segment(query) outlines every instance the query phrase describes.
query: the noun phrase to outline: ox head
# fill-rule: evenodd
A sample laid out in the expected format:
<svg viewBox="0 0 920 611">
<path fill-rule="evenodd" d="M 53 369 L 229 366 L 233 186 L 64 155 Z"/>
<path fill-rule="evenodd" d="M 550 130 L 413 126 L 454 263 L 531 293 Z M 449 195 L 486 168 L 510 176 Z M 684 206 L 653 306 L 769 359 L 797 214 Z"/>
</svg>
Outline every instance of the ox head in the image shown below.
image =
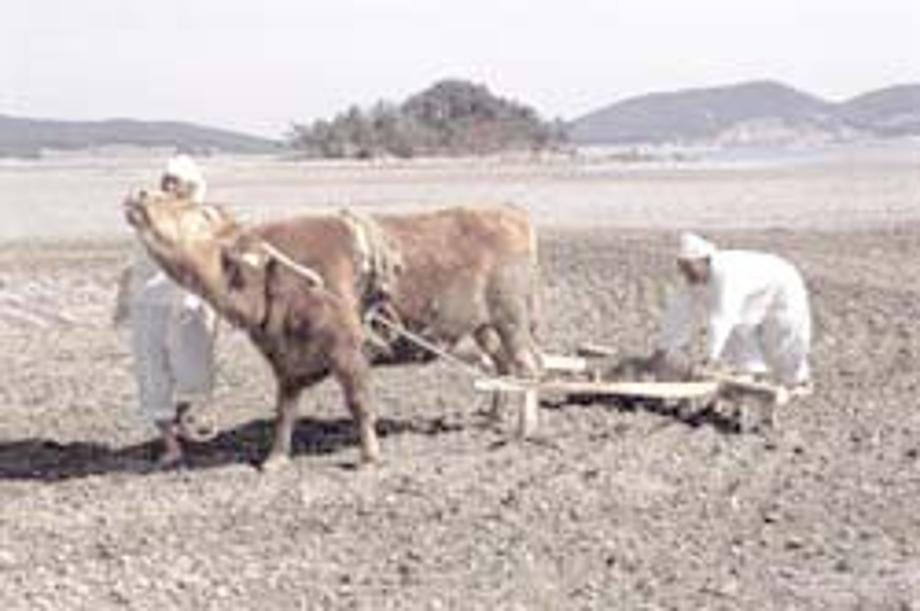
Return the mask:
<svg viewBox="0 0 920 611">
<path fill-rule="evenodd" d="M 213 298 L 221 293 L 225 285 L 221 261 L 222 244 L 240 233 L 240 227 L 227 212 L 215 206 L 194 203 L 187 199 L 161 191 L 139 191 L 128 196 L 124 202 L 126 219 L 147 249 L 167 273 L 183 286 L 207 298 Z"/>
<path fill-rule="evenodd" d="M 243 233 L 231 242 L 222 242 L 220 253 L 221 274 L 224 288 L 222 312 L 232 323 L 249 328 L 263 325 L 268 315 L 271 281 L 276 263 L 263 248 L 261 239 L 251 234 Z"/>
<path fill-rule="evenodd" d="M 148 192 L 142 191 L 128 197 L 124 202 L 126 218 L 148 250 L 168 274 L 185 287 L 207 298 L 223 316 L 236 325 L 249 328 L 260 325 L 266 319 L 269 297 L 267 289 L 274 262 L 261 246 L 261 239 L 247 232 L 223 209 L 210 205 L 193 203 L 187 199 L 160 191 Z"/>
</svg>

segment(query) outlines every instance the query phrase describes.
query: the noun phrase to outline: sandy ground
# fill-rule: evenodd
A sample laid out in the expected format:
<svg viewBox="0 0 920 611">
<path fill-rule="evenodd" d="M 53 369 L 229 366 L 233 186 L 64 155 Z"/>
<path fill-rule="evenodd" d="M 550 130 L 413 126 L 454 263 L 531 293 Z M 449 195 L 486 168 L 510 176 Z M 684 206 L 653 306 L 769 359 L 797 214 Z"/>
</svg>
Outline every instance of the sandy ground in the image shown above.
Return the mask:
<svg viewBox="0 0 920 611">
<path fill-rule="evenodd" d="M 853 147 L 811 158 L 804 155 L 793 164 L 780 158 L 758 161 L 623 164 L 606 161 L 604 156 L 534 161 L 524 159 L 420 160 L 412 162 L 334 162 L 305 164 L 258 157 L 216 157 L 200 159 L 209 183 L 209 198 L 254 221 L 286 216 L 306 209 L 354 207 L 372 210 L 413 208 L 468 202 L 511 202 L 526 207 L 540 224 L 556 226 L 594 224 L 623 228 L 670 229 L 691 225 L 709 228 L 782 228 L 835 230 L 897 224 L 920 219 L 920 140 L 897 145 Z M 166 153 L 131 156 L 67 155 L 38 162 L 0 159 L 0 241 L 38 237 L 60 239 L 129 235 L 119 207 L 129 189 L 154 186 L 166 158 Z"/>
<path fill-rule="evenodd" d="M 442 365 L 382 371 L 375 375 L 384 464 L 357 470 L 358 450 L 336 388 L 326 383 L 304 399 L 291 468 L 265 476 L 252 466 L 269 447 L 272 380 L 244 337 L 227 331 L 219 340 L 221 437 L 193 448 L 190 469 L 166 473 L 148 470 L 152 433 L 138 418 L 125 337 L 109 328 L 115 277 L 128 252 L 117 225 L 102 225 L 104 237 L 90 240 L 53 226 L 53 241 L 22 233 L 0 250 L 0 609 L 167 608 L 212 609 L 920 609 L 920 414 L 917 410 L 920 298 L 920 229 L 915 167 L 863 165 L 857 173 L 824 167 L 639 172 L 629 187 L 590 178 L 520 178 L 529 200 L 567 206 L 570 194 L 641 193 L 645 207 L 669 193 L 720 203 L 707 211 L 697 206 L 640 230 L 630 208 L 604 210 L 607 228 L 589 227 L 595 217 L 554 216 L 539 206 L 546 305 L 544 344 L 559 352 L 591 339 L 633 353 L 648 349 L 672 274 L 673 229 L 686 220 L 726 244 L 772 250 L 799 263 L 813 291 L 817 334 L 814 355 L 818 394 L 781 411 L 779 426 L 772 434 L 738 433 L 728 413 L 677 414 L 649 405 L 547 405 L 540 411 L 541 434 L 534 442 L 515 442 L 511 417 L 498 429 L 483 415 L 484 405 L 463 375 Z M 413 191 L 408 178 L 371 168 L 363 188 L 350 167 L 343 178 L 325 182 L 323 199 L 392 181 L 392 194 Z M 426 203 L 429 183 L 459 201 L 474 191 L 461 177 L 453 181 L 420 178 L 415 201 Z M 743 218 L 730 208 L 728 192 L 754 193 Z M 815 220 L 833 192 L 841 196 L 824 215 L 843 217 Z M 50 201 L 52 195 L 37 188 L 29 197 Z M 0 185 L 35 178 L 3 176 Z"/>
</svg>

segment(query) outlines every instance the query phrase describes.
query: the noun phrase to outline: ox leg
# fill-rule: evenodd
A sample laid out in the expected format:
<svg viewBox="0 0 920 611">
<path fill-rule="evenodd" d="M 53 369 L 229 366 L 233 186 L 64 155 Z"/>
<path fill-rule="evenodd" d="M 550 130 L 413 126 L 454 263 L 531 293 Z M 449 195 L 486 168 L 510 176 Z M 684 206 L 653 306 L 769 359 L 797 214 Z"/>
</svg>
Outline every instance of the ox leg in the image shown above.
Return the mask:
<svg viewBox="0 0 920 611">
<path fill-rule="evenodd" d="M 522 378 L 534 379 L 539 377 L 541 370 L 540 362 L 534 345 L 529 333 L 528 327 L 519 324 L 503 326 L 500 331 L 505 350 L 510 356 L 510 365 L 513 374 Z M 518 409 L 518 435 L 524 439 L 531 436 L 536 432 L 538 416 L 538 394 L 536 390 L 530 390 L 523 393 L 522 401 Z"/>
<path fill-rule="evenodd" d="M 376 421 L 371 405 L 368 381 L 370 372 L 370 368 L 360 348 L 350 347 L 333 355 L 333 374 L 341 386 L 346 404 L 358 428 L 361 450 L 361 458 L 363 463 L 372 463 L 378 461 L 380 452 L 378 439 L 375 427 Z"/>
<path fill-rule="evenodd" d="M 538 351 L 533 338 L 538 316 L 538 298 L 534 265 L 531 258 L 511 261 L 497 270 L 488 289 L 487 296 L 491 318 L 501 340 L 503 351 L 509 363 L 512 374 L 523 378 L 537 379 L 541 372 L 541 365 Z M 521 437 L 528 437 L 534 433 L 537 425 L 538 399 L 536 389 L 523 393 L 518 415 L 518 432 Z"/>
<path fill-rule="evenodd" d="M 478 346 L 487 356 L 495 368 L 496 373 L 501 376 L 505 376 L 511 373 L 510 360 L 505 353 L 501 338 L 496 330 L 490 326 L 485 326 L 476 331 L 474 337 Z M 496 421 L 504 411 L 507 405 L 507 393 L 496 391 L 492 393 L 490 417 Z"/>
<path fill-rule="evenodd" d="M 268 456 L 262 465 L 262 469 L 266 471 L 276 470 L 290 461 L 291 442 L 297 411 L 300 396 L 302 392 L 302 388 L 298 386 L 279 384 L 277 394 L 275 429 L 273 444 Z"/>
</svg>

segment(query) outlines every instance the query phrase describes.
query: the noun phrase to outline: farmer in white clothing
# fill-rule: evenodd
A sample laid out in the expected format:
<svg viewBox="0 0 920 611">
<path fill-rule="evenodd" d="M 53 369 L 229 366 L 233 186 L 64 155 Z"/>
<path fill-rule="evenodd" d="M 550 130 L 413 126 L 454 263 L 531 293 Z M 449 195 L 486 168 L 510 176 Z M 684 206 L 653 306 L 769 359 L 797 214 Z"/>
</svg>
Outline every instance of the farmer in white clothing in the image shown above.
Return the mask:
<svg viewBox="0 0 920 611">
<path fill-rule="evenodd" d="M 811 338 L 811 317 L 807 292 L 802 277 L 794 266 L 778 256 L 758 252 L 717 249 L 715 245 L 695 234 L 685 233 L 681 237 L 678 265 L 686 284 L 671 298 L 653 362 L 662 362 L 668 355 L 687 347 L 693 339 L 700 317 L 708 321 L 706 354 L 709 362 L 722 364 L 734 370 L 749 374 L 768 375 L 798 395 L 808 394 L 812 388 L 808 360 Z"/>
<path fill-rule="evenodd" d="M 215 314 L 204 301 L 180 287 L 163 272 L 141 244 L 136 243 L 133 263 L 122 277 L 116 316 L 116 323 L 130 316 L 135 370 L 142 414 L 158 427 L 165 448 L 159 459 L 160 465 L 166 467 L 179 464 L 183 458 L 181 416 L 194 402 L 209 400 L 213 384 L 213 333 L 216 322 Z M 161 180 L 161 189 L 187 198 L 196 203 L 203 203 L 206 185 L 198 166 L 188 156 L 180 155 L 170 158 Z"/>
</svg>

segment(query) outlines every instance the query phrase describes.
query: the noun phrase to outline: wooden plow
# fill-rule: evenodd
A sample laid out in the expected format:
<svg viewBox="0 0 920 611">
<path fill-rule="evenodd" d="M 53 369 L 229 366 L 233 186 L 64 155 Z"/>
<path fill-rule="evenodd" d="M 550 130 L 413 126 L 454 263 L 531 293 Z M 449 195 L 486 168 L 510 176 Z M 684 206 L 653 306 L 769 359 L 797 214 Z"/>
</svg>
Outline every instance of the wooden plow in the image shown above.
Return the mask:
<svg viewBox="0 0 920 611">
<path fill-rule="evenodd" d="M 713 370 L 696 371 L 691 379 L 683 381 L 610 380 L 604 379 L 601 364 L 608 363 L 619 354 L 608 347 L 586 344 L 578 348 L 577 356 L 546 354 L 542 356 L 544 375 L 539 379 L 524 379 L 512 377 L 480 377 L 473 382 L 478 392 L 524 394 L 527 401 L 535 403 L 547 398 L 580 401 L 593 398 L 647 400 L 674 403 L 713 404 L 722 400 L 739 403 L 739 415 L 741 399 L 750 397 L 765 405 L 767 422 L 773 424 L 773 406 L 783 405 L 789 401 L 789 395 L 785 388 L 746 376 Z"/>
</svg>

